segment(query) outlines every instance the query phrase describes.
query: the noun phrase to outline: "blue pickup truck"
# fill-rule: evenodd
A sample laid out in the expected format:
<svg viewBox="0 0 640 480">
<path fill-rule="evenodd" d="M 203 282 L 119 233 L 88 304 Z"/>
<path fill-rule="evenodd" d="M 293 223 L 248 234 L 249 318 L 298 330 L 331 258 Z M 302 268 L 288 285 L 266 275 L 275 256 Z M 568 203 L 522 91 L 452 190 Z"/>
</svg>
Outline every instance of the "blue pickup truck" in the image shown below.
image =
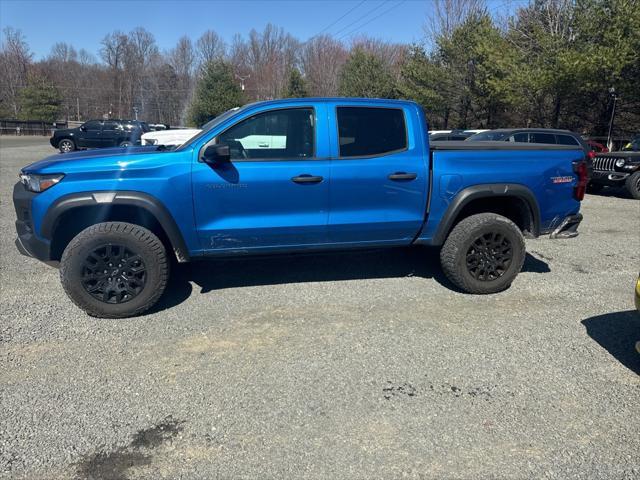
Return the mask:
<svg viewBox="0 0 640 480">
<path fill-rule="evenodd" d="M 155 146 L 105 149 L 54 155 L 23 168 L 13 191 L 19 252 L 59 267 L 62 284 L 70 299 L 92 316 L 114 318 L 142 314 L 158 300 L 166 286 L 171 263 L 224 255 L 242 255 L 374 247 L 439 246 L 442 268 L 450 280 L 463 291 L 482 295 L 507 289 L 521 269 L 525 256 L 525 237 L 573 238 L 582 217 L 579 211 L 588 178 L 584 151 L 578 146 L 457 142 L 429 143 L 427 122 L 423 110 L 414 102 L 375 99 L 305 98 L 261 102 L 230 110 L 205 125 L 202 132 L 174 150 Z"/>
</svg>

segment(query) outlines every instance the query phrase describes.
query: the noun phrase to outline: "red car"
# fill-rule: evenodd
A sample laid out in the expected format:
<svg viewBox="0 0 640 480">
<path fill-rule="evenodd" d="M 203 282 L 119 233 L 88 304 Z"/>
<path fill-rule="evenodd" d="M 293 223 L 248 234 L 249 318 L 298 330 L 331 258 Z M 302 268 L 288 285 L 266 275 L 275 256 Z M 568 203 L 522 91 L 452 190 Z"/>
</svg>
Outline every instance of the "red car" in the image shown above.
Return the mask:
<svg viewBox="0 0 640 480">
<path fill-rule="evenodd" d="M 597 154 L 602 153 L 608 153 L 609 149 L 604 145 L 593 140 L 586 140 L 587 145 L 588 145 L 592 152 L 588 155 L 592 158 Z"/>
</svg>

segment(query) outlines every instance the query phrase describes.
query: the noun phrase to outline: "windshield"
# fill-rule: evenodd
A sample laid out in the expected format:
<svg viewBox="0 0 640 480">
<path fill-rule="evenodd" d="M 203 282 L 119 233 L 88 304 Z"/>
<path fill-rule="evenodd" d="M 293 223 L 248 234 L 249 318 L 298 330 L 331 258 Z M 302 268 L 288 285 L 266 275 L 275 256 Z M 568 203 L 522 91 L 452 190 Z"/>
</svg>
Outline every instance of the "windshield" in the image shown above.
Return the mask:
<svg viewBox="0 0 640 480">
<path fill-rule="evenodd" d="M 466 141 L 500 141 L 504 139 L 508 134 L 508 132 L 500 131 L 488 131 L 473 135 L 466 139 Z"/>
<path fill-rule="evenodd" d="M 223 122 L 237 113 L 246 107 L 234 107 L 204 124 L 201 128 L 201 132 L 191 138 L 184 143 L 177 149 L 178 151 L 182 150 L 186 148 L 208 133 L 214 127 Z"/>
</svg>

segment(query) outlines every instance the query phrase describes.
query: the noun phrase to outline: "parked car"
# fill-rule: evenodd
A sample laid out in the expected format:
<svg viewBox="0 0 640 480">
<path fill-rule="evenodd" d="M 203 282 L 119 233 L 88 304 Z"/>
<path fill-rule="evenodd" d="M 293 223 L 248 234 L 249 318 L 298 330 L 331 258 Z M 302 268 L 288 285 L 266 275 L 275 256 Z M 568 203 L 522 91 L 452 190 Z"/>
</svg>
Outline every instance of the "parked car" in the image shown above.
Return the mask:
<svg viewBox="0 0 640 480">
<path fill-rule="evenodd" d="M 611 152 L 596 155 L 593 159 L 593 169 L 589 184 L 589 191 L 596 193 L 606 187 L 624 187 L 634 199 L 640 199 L 640 151 L 630 150 L 615 152 Z"/>
<path fill-rule="evenodd" d="M 630 142 L 622 148 L 622 151 L 633 151 L 635 152 L 640 151 L 640 135 L 638 135 Z"/>
<path fill-rule="evenodd" d="M 453 130 L 447 133 L 433 133 L 429 135 L 430 141 L 462 141 L 475 134 L 474 133 L 461 130 Z"/>
<path fill-rule="evenodd" d="M 181 145 L 194 136 L 202 131 L 199 129 L 170 129 L 172 130 L 153 131 L 143 134 L 141 138 L 141 145 L 154 145 L 177 146 Z"/>
<path fill-rule="evenodd" d="M 609 152 L 609 149 L 604 145 L 600 143 L 595 141 L 595 140 L 594 140 L 589 139 L 585 140 L 587 144 L 590 148 L 592 153 L 592 159 L 596 154 L 601 153 L 605 153 Z"/>
<path fill-rule="evenodd" d="M 465 140 L 470 142 L 481 141 L 505 141 L 519 143 L 529 143 L 550 144 L 580 146 L 588 158 L 592 158 L 591 148 L 583 138 L 576 133 L 567 130 L 528 128 L 522 128 L 518 129 L 499 129 L 491 130 L 479 133 L 470 137 Z"/>
<path fill-rule="evenodd" d="M 140 137 L 144 133 L 145 123 L 136 121 L 124 120 L 91 120 L 86 122 L 77 128 L 67 129 L 60 129 L 54 130 L 53 135 L 50 139 L 50 144 L 55 148 L 59 149 L 63 153 L 71 152 L 78 149 L 111 147 L 124 146 L 132 146 L 140 143 Z"/>
<path fill-rule="evenodd" d="M 441 266 L 452 283 L 465 292 L 487 295 L 510 287 L 525 260 L 525 237 L 573 238 L 583 217 L 579 212 L 588 176 L 583 152 L 578 145 L 532 145 L 502 142 L 428 142 L 426 116 L 416 102 L 374 99 L 313 99 L 305 98 L 258 102 L 227 112 L 207 124 L 201 132 L 176 149 L 144 147 L 70 153 L 61 158 L 55 155 L 23 168 L 13 192 L 18 236 L 16 244 L 21 253 L 60 266 L 60 277 L 67 296 L 92 316 L 116 318 L 143 313 L 158 300 L 167 284 L 171 255 L 179 262 L 219 256 L 298 252 L 316 250 L 430 245 L 440 247 Z M 285 138 L 263 147 L 244 140 L 253 136 Z"/>
</svg>

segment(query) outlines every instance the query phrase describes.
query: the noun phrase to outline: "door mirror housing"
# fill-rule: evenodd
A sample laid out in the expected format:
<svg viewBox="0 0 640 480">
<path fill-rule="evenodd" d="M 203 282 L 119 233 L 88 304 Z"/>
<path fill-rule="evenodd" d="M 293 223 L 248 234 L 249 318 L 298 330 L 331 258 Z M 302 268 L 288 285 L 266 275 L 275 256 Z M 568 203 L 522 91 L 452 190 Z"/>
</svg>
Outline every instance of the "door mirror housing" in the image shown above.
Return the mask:
<svg viewBox="0 0 640 480">
<path fill-rule="evenodd" d="M 210 145 L 205 148 L 202 154 L 201 160 L 208 164 L 217 164 L 226 163 L 230 162 L 230 150 L 229 145 L 225 144 L 213 144 L 215 145 Z"/>
<path fill-rule="evenodd" d="M 81 127 L 80 125 L 80 130 L 84 132 L 85 130 L 86 132 L 86 128 L 83 124 Z"/>
</svg>

